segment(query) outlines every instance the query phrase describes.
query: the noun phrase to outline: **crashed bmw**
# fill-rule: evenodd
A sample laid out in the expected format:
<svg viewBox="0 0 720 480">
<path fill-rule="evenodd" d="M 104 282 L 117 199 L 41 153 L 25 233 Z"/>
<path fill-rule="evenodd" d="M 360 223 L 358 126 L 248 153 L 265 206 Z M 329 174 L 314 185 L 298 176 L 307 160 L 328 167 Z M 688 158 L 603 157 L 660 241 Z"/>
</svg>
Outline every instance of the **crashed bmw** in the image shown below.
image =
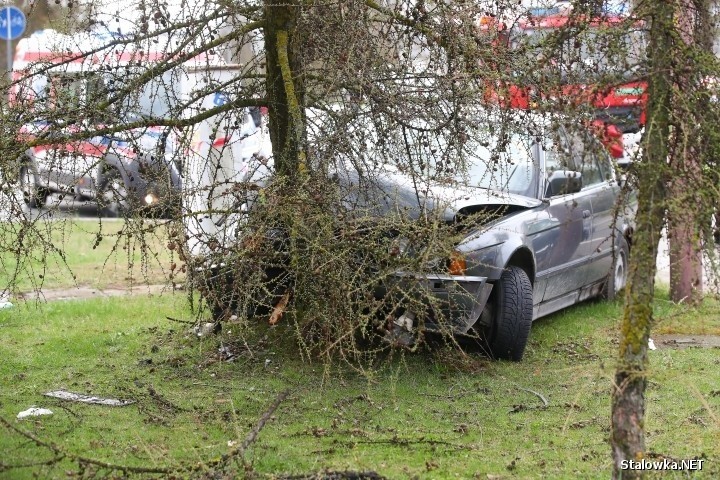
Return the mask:
<svg viewBox="0 0 720 480">
<path fill-rule="evenodd" d="M 524 353 L 533 320 L 587 299 L 603 295 L 612 298 L 624 287 L 633 228 L 633 207 L 622 187 L 623 180 L 607 152 L 587 129 L 544 120 L 532 126 L 491 131 L 482 142 L 466 143 L 464 169 L 431 173 L 421 179 L 407 174 L 403 169 L 380 164 L 360 174 L 352 165 L 336 169 L 331 175 L 340 186 L 363 185 L 343 200 L 347 212 L 362 210 L 362 216 L 388 217 L 399 212 L 419 220 L 430 213 L 444 225 L 452 227 L 453 250 L 446 261 L 431 261 L 419 268 L 396 270 L 376 283 L 375 298 L 392 306 L 389 312 L 386 339 L 409 346 L 427 329 L 476 338 L 494 358 L 520 360 Z M 286 294 L 282 261 L 266 274 L 269 287 L 263 289 L 271 298 L 264 304 L 275 305 Z M 412 239 L 395 236 L 390 243 L 398 254 L 413 256 Z M 221 290 L 228 274 L 216 264 L 210 269 Z"/>
<path fill-rule="evenodd" d="M 532 322 L 536 319 L 590 298 L 601 296 L 612 298 L 624 287 L 627 277 L 628 256 L 632 238 L 634 205 L 631 192 L 623 191 L 623 177 L 610 157 L 590 132 L 582 128 L 568 128 L 555 124 L 546 124 L 542 130 L 518 131 L 475 147 L 460 186 L 432 188 L 429 194 L 444 206 L 444 221 L 464 224 L 463 238 L 455 247 L 455 253 L 443 272 L 397 272 L 398 280 L 407 284 L 413 283 L 439 302 L 442 317 L 450 320 L 454 334 L 474 335 L 495 358 L 520 360 L 525 350 Z M 393 333 L 399 341 L 412 341 L 412 330 L 418 325 L 416 313 L 408 309 L 394 321 Z M 421 321 L 424 328 L 433 328 L 433 318 Z M 474 216 L 482 216 L 482 221 L 472 222 Z"/>
</svg>

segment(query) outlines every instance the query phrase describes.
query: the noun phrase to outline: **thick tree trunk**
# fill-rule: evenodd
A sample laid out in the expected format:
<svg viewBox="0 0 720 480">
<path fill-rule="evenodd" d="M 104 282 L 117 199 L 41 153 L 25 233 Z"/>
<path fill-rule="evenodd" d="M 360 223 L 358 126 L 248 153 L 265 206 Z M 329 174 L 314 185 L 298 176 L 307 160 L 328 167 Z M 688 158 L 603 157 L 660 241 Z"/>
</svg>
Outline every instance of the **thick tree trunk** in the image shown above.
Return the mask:
<svg viewBox="0 0 720 480">
<path fill-rule="evenodd" d="M 280 175 L 293 178 L 305 170 L 305 155 L 303 150 L 304 134 L 304 93 L 299 52 L 299 43 L 296 30 L 300 13 L 300 4 L 292 0 L 281 3 L 265 0 L 265 41 L 267 96 L 269 104 L 269 127 L 276 172 Z"/>
<path fill-rule="evenodd" d="M 650 44 L 648 52 L 650 70 L 649 85 L 649 97 L 646 132 L 643 141 L 644 157 L 637 167 L 639 193 L 636 231 L 631 255 L 625 308 L 621 332 L 619 357 L 612 397 L 612 433 L 611 440 L 614 465 L 613 478 L 635 478 L 641 475 L 639 471 L 628 470 L 628 462 L 642 459 L 645 451 L 644 428 L 647 347 L 652 319 L 652 308 L 657 253 L 666 206 L 665 197 L 665 184 L 672 99 L 672 56 L 675 4 L 666 0 L 647 3 L 648 10 L 646 17 L 650 23 Z"/>
<path fill-rule="evenodd" d="M 668 210 L 668 231 L 670 274 L 670 292 L 671 300 L 675 302 L 688 302 L 694 304 L 700 301 L 702 294 L 702 251 L 700 234 L 698 230 L 699 224 L 702 220 L 692 208 L 687 208 L 688 205 L 696 204 L 696 201 L 685 200 L 674 202 L 675 207 Z M 669 196 L 675 200 L 686 197 L 688 190 L 688 180 L 682 179 L 671 184 Z M 693 158 L 685 158 L 688 163 L 694 162 Z M 694 175 L 699 168 L 691 170 Z M 686 167 L 699 166 L 690 164 Z"/>
</svg>

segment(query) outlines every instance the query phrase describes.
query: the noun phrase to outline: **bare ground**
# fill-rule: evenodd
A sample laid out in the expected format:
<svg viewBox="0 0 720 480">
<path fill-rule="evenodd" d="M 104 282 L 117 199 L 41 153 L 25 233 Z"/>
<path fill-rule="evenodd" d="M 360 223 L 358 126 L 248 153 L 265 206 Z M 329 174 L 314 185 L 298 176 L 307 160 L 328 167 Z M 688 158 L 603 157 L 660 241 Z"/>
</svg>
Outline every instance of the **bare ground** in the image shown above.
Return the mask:
<svg viewBox="0 0 720 480">
<path fill-rule="evenodd" d="M 694 347 L 699 348 L 720 348 L 720 336 L 714 335 L 694 335 L 672 334 L 668 334 L 666 335 L 653 335 L 653 340 L 657 348 L 661 349 L 666 348 L 673 348 L 673 349 Z"/>
<path fill-rule="evenodd" d="M 156 295 L 166 293 L 172 293 L 178 289 L 178 286 L 163 284 L 156 284 L 154 285 L 118 286 L 101 289 L 87 286 L 81 286 L 69 288 L 53 289 L 43 289 L 35 291 L 24 292 L 14 296 L 16 301 L 23 301 L 27 302 L 38 301 L 79 300 L 94 298 L 123 296 L 146 295 Z"/>
</svg>

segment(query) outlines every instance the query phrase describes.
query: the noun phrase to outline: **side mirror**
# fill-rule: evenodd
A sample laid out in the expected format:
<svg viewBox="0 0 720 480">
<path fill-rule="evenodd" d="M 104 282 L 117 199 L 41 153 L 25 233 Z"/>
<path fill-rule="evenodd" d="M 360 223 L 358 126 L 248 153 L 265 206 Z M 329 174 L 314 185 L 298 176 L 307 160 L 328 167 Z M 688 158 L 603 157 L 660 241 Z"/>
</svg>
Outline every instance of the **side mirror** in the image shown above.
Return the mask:
<svg viewBox="0 0 720 480">
<path fill-rule="evenodd" d="M 550 197 L 560 195 L 576 193 L 582 189 L 582 177 L 580 172 L 564 170 L 553 171 L 548 180 L 547 196 Z"/>
</svg>

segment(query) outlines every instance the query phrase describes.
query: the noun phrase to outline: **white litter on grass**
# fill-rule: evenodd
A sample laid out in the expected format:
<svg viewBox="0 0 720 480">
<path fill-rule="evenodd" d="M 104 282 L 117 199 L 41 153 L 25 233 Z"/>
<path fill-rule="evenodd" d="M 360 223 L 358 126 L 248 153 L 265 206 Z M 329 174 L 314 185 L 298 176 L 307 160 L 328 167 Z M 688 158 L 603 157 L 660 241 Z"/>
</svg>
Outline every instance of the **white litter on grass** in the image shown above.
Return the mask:
<svg viewBox="0 0 720 480">
<path fill-rule="evenodd" d="M 211 334 L 216 330 L 217 324 L 212 322 L 209 322 L 193 327 L 192 332 L 198 337 L 202 337 L 207 336 Z"/>
<path fill-rule="evenodd" d="M 14 308 L 13 307 L 15 306 L 8 300 L 8 296 L 3 295 L 1 296 L 0 297 L 0 309 Z"/>
<path fill-rule="evenodd" d="M 648 346 L 649 350 L 656 350 L 657 348 L 654 343 L 654 342 L 650 337 L 648 341 Z"/>
<path fill-rule="evenodd" d="M 86 395 L 70 392 L 63 390 L 59 390 L 55 391 L 51 391 L 44 394 L 46 396 L 59 399 L 84 403 L 95 404 L 118 407 L 126 406 L 134 403 L 134 401 L 128 400 L 120 400 L 112 398 L 104 398 Z"/>
<path fill-rule="evenodd" d="M 51 415 L 54 413 L 49 409 L 34 407 L 34 406 L 17 414 L 17 419 L 22 419 L 28 417 L 33 417 L 47 415 Z"/>
</svg>

